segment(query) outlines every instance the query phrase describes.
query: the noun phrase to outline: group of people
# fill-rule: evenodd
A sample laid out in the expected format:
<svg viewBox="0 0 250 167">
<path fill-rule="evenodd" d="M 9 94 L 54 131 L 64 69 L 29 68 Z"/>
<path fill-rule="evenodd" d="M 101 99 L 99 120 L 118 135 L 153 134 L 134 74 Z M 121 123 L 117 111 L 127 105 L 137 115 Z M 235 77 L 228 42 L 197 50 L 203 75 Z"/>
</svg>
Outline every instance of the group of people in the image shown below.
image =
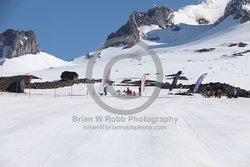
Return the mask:
<svg viewBox="0 0 250 167">
<path fill-rule="evenodd" d="M 128 89 L 130 88 L 128 86 L 125 92 L 125 89 L 123 92 L 127 94 L 125 95 L 132 96 L 136 96 L 136 92 L 132 90 Z M 138 91 L 138 95 L 141 96 L 141 86 L 139 86 Z"/>
<path fill-rule="evenodd" d="M 222 90 L 221 89 L 216 87 L 215 87 L 212 91 L 208 85 L 206 88 L 205 97 L 210 98 L 210 97 L 221 98 L 222 94 Z M 238 98 L 238 93 L 236 88 L 231 88 L 233 89 L 227 88 L 226 91 L 226 97 L 229 98 Z"/>
<path fill-rule="evenodd" d="M 229 89 L 228 87 L 226 96 L 229 98 L 238 98 L 238 93 L 236 89 L 237 88 Z"/>
<path fill-rule="evenodd" d="M 125 95 L 132 96 L 136 96 L 137 95 L 136 92 L 130 89 L 129 88 L 128 86 L 126 90 L 123 90 L 123 94 Z M 108 91 L 107 85 L 106 84 L 103 88 L 103 93 L 100 93 L 100 95 L 107 95 Z M 138 95 L 141 96 L 141 86 L 139 86 L 138 91 Z M 118 89 L 117 91 L 118 95 L 121 95 L 121 91 Z"/>
<path fill-rule="evenodd" d="M 214 96 L 216 98 L 221 98 L 222 94 L 221 90 L 220 89 L 216 89 L 212 91 L 208 85 L 206 88 L 205 97 L 209 98 Z"/>
</svg>

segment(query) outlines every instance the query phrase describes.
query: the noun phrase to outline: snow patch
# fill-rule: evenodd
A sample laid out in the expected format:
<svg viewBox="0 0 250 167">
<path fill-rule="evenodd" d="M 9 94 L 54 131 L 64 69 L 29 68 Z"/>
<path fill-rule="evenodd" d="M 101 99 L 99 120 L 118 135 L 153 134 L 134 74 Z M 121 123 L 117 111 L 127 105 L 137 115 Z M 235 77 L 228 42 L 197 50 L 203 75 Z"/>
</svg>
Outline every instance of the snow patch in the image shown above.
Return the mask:
<svg viewBox="0 0 250 167">
<path fill-rule="evenodd" d="M 137 29 L 143 34 L 145 34 L 153 30 L 162 29 L 157 25 L 153 25 L 149 26 L 142 26 Z"/>
<path fill-rule="evenodd" d="M 174 20 L 175 24 L 181 24 L 181 23 L 194 25 L 198 25 L 197 20 L 203 18 L 210 22 L 209 23 L 209 24 L 213 24 L 214 23 L 222 16 L 223 16 L 225 8 L 229 0 L 206 0 L 208 1 L 204 1 L 199 4 L 195 5 L 189 5 L 180 9 L 173 14 L 175 15 Z"/>
<path fill-rule="evenodd" d="M 67 62 L 55 57 L 44 52 L 41 52 L 35 55 L 31 54 L 30 54 L 14 58 L 10 59 L 5 59 L 5 60 L 4 64 L 0 67 L 0 75 L 3 76 L 14 75 L 30 73 L 30 72 L 39 70 L 48 69 L 56 67 L 66 66 L 69 67 L 74 64 Z"/>
<path fill-rule="evenodd" d="M 246 4 L 248 5 L 243 5 L 243 7 L 242 8 L 247 11 L 250 12 L 250 4 Z"/>
</svg>

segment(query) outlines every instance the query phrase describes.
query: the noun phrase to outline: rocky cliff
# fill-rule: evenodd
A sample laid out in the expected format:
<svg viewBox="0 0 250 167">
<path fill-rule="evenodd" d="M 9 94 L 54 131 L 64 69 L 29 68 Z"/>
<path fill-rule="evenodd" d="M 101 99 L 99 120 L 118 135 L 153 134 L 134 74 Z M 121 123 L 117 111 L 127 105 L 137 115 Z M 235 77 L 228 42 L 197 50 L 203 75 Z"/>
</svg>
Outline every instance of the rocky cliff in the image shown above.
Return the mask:
<svg viewBox="0 0 250 167">
<path fill-rule="evenodd" d="M 36 34 L 32 31 L 26 31 L 18 30 L 16 31 L 12 29 L 8 29 L 0 35 L 0 58 L 12 58 L 21 56 L 27 54 L 38 54 L 36 53 L 40 52 L 40 48 L 38 42 L 36 38 Z"/>
<path fill-rule="evenodd" d="M 223 17 L 219 19 L 219 22 L 225 19 L 230 16 L 233 16 L 233 18 L 239 20 L 240 23 L 244 23 L 248 21 L 250 21 L 250 0 L 232 0 L 227 4 L 224 15 Z"/>
<path fill-rule="evenodd" d="M 128 38 L 123 42 L 119 41 L 115 42 L 118 46 L 120 43 L 127 44 L 127 48 L 132 46 L 137 42 L 139 41 L 141 34 L 139 30 L 138 31 L 138 27 L 144 26 L 157 25 L 161 28 L 167 28 L 173 25 L 173 20 L 174 14 L 173 10 L 168 7 L 165 6 L 161 7 L 155 6 L 154 8 L 150 9 L 146 12 L 140 12 L 134 11 L 129 17 L 129 19 L 125 25 L 124 25 L 115 32 L 111 33 L 108 37 L 107 40 L 111 40 L 116 38 L 117 37 L 124 37 Z"/>
</svg>

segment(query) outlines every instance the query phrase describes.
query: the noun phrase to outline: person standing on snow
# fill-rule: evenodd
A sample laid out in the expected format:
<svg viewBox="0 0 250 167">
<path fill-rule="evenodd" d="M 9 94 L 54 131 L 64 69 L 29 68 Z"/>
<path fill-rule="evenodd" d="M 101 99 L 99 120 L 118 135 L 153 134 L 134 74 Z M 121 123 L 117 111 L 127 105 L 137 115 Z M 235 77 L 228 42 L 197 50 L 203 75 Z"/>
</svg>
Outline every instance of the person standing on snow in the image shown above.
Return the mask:
<svg viewBox="0 0 250 167">
<path fill-rule="evenodd" d="M 129 91 L 129 87 L 127 87 L 126 94 L 129 95 L 130 89 Z"/>
<path fill-rule="evenodd" d="M 206 91 L 206 95 L 205 93 L 206 97 L 208 97 L 209 98 L 211 94 L 210 88 L 208 84 L 207 86 Z"/>
<path fill-rule="evenodd" d="M 229 86 L 226 90 L 227 94 L 226 93 L 227 98 L 232 98 L 232 94 L 230 89 Z"/>
<path fill-rule="evenodd" d="M 236 88 L 234 88 L 232 93 L 233 97 L 234 98 L 238 98 L 238 94 Z"/>
<path fill-rule="evenodd" d="M 103 89 L 104 95 L 107 95 L 107 85 L 105 85 Z"/>
<path fill-rule="evenodd" d="M 141 86 L 139 86 L 138 90 L 139 88 L 139 96 L 141 96 Z"/>
<path fill-rule="evenodd" d="M 222 93 L 220 89 L 218 91 L 218 98 L 221 98 Z"/>
</svg>

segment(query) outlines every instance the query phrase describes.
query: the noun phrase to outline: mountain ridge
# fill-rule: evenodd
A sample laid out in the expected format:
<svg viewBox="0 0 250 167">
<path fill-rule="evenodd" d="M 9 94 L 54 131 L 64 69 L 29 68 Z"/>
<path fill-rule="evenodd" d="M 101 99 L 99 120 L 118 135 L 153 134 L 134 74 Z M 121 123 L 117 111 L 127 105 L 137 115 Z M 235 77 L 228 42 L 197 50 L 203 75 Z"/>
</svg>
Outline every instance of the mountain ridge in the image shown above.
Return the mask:
<svg viewBox="0 0 250 167">
<path fill-rule="evenodd" d="M 139 12 L 135 11 L 130 15 L 127 23 L 122 26 L 115 32 L 111 33 L 108 37 L 106 42 L 109 40 L 116 39 L 116 37 L 127 37 L 129 40 L 121 42 L 113 42 L 114 46 L 117 46 L 121 44 L 128 45 L 124 48 L 129 48 L 135 45 L 139 41 L 143 38 L 148 39 L 154 41 L 161 41 L 159 36 L 151 36 L 147 38 L 147 33 L 151 31 L 152 32 L 159 29 L 175 32 L 187 27 L 188 26 L 180 26 L 183 25 L 198 25 L 210 25 L 211 28 L 219 24 L 224 20 L 231 15 L 234 15 L 233 19 L 239 20 L 240 23 L 244 23 L 250 20 L 250 12 L 246 6 L 250 0 L 224 0 L 220 1 L 210 0 L 204 0 L 194 5 L 189 5 L 182 8 L 177 11 L 174 11 L 170 8 L 166 6 L 159 7 L 155 6 L 146 12 Z M 154 18 L 159 21 L 155 22 L 150 21 L 150 18 Z M 215 12 L 213 11 L 217 11 L 216 15 L 210 15 Z M 190 17 L 194 20 L 190 22 L 190 18 L 185 17 Z M 166 13 L 165 18 L 161 17 L 164 16 L 164 13 Z M 151 11 L 157 11 L 155 12 L 149 12 Z"/>
</svg>

